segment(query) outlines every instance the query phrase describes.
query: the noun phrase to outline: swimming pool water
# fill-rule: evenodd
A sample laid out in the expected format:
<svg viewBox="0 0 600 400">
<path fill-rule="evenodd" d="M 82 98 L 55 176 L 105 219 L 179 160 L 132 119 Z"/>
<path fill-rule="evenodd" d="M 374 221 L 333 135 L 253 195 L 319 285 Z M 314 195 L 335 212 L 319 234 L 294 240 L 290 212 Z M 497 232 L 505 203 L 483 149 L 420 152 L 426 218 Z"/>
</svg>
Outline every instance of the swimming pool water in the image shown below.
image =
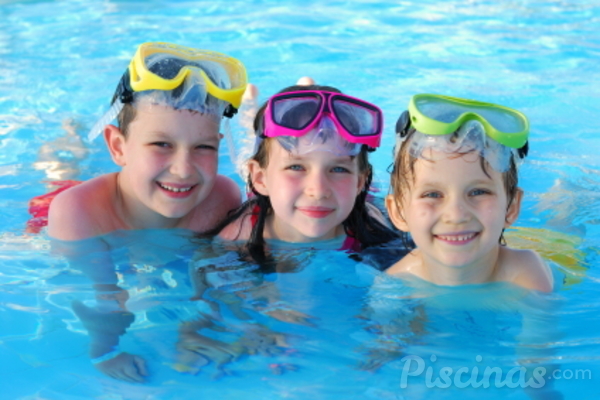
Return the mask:
<svg viewBox="0 0 600 400">
<path fill-rule="evenodd" d="M 0 1 L 0 365 L 1 399 L 169 399 L 196 398 L 385 399 L 532 398 L 522 388 L 427 388 L 424 373 L 402 388 L 403 355 L 419 356 L 436 375 L 440 368 L 499 366 L 507 371 L 524 359 L 564 372 L 545 387 L 569 399 L 597 399 L 600 395 L 599 305 L 600 177 L 598 121 L 600 98 L 600 4 L 592 1 L 355 1 L 351 2 L 285 1 L 62 1 Z M 166 41 L 224 52 L 246 63 L 250 80 L 260 88 L 260 101 L 304 75 L 380 105 L 387 119 L 382 148 L 371 157 L 381 195 L 387 193 L 394 123 L 412 94 L 427 92 L 471 98 L 508 105 L 527 113 L 532 125 L 530 155 L 520 174 L 526 195 L 522 213 L 509 242 L 539 250 L 565 280 L 551 295 L 529 295 L 503 285 L 456 289 L 431 288 L 421 283 L 383 280 L 376 271 L 337 252 L 290 249 L 289 259 L 301 266 L 293 272 L 248 278 L 248 265 L 239 266 L 242 282 L 249 280 L 254 288 L 277 290 L 285 304 L 308 316 L 293 323 L 281 322 L 244 303 L 251 316 L 286 339 L 278 354 L 246 354 L 220 368 L 213 362 L 193 374 L 177 371 L 177 339 L 180 328 L 197 320 L 199 303 L 190 301 L 194 289 L 188 268 L 197 257 L 218 264 L 217 256 L 191 243 L 183 232 L 119 232 L 110 236 L 114 273 L 131 294 L 127 305 L 136 320 L 122 337 L 121 347 L 146 359 L 151 375 L 145 384 L 132 384 L 110 379 L 94 369 L 87 356 L 89 337 L 71 305 L 74 300 L 93 307 L 92 279 L 51 249 L 46 234 L 25 234 L 28 200 L 49 190 L 49 182 L 64 179 L 87 179 L 116 169 L 101 142 L 86 142 L 87 131 L 106 109 L 117 82 L 138 44 L 147 41 Z M 209 331 L 207 335 L 233 344 L 242 337 L 258 340 L 219 297 L 224 319 L 214 324 L 232 328 L 230 332 Z M 220 158 L 220 172 L 243 184 L 225 147 Z M 244 131 L 236 119 L 230 126 L 239 151 Z M 419 303 L 405 299 L 413 289 L 428 293 Z M 218 279 L 225 293 L 241 294 Z M 378 360 L 389 360 L 375 372 Z M 590 372 L 576 380 L 577 370 Z"/>
</svg>

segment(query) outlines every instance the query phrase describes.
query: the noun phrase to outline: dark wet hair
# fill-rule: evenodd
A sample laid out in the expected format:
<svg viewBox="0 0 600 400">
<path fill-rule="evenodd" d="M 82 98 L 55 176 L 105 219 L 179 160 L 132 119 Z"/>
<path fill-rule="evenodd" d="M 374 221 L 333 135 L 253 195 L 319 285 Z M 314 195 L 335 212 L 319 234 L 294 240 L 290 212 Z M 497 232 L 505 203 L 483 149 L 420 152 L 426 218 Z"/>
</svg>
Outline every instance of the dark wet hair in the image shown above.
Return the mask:
<svg viewBox="0 0 600 400">
<path fill-rule="evenodd" d="M 365 174 L 365 183 L 363 188 L 356 198 L 354 206 L 350 214 L 342 223 L 346 234 L 354 238 L 360 243 L 362 248 L 379 245 L 398 238 L 398 233 L 385 225 L 367 211 L 367 198 L 373 175 L 373 169 L 368 160 L 369 148 L 363 145 L 357 157 L 359 173 Z M 253 187 L 251 177 L 248 176 L 248 185 L 254 196 L 235 210 L 218 227 L 199 235 L 204 237 L 218 234 L 228 225 L 240 218 L 247 218 L 254 214 L 257 221 L 252 228 L 249 239 L 246 243 L 246 249 L 253 260 L 268 270 L 273 261 L 265 251 L 264 229 L 267 217 L 273 210 L 269 197 L 261 194 Z M 269 147 L 272 142 L 272 138 L 264 138 L 251 159 L 257 161 L 262 168 L 267 167 L 269 160 Z M 317 90 L 341 93 L 338 89 L 329 86 L 313 85 L 303 86 L 295 85 L 283 89 L 278 93 L 312 90 Z M 262 135 L 264 123 L 264 114 L 266 107 L 266 102 L 258 111 L 254 121 L 254 130 L 257 135 Z M 295 111 L 297 117 L 302 117 L 304 113 L 311 110 L 304 109 Z"/>
</svg>

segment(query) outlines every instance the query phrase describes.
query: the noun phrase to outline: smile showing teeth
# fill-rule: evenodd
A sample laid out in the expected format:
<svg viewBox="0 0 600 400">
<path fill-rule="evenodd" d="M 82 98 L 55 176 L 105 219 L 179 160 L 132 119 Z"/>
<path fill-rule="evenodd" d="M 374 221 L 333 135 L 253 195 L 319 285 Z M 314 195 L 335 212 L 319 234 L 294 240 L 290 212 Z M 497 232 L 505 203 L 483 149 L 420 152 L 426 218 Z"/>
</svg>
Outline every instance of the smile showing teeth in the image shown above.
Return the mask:
<svg viewBox="0 0 600 400">
<path fill-rule="evenodd" d="M 473 233 L 469 234 L 461 235 L 456 235 L 448 236 L 438 235 L 438 238 L 445 241 L 456 242 L 460 242 L 467 241 L 475 237 L 477 233 Z"/>
<path fill-rule="evenodd" d="M 164 189 L 170 191 L 178 193 L 181 192 L 185 192 L 190 191 L 193 187 L 193 186 L 182 188 L 177 188 L 166 185 L 159 183 L 158 184 L 159 186 Z"/>
</svg>

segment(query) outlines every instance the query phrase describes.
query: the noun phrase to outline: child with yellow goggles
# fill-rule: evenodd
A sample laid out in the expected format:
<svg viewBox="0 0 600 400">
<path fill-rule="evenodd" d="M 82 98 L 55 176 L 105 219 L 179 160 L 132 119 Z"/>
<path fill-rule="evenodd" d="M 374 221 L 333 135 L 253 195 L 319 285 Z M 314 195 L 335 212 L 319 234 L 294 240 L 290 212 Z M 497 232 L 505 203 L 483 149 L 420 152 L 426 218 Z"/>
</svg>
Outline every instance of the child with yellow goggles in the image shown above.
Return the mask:
<svg viewBox="0 0 600 400">
<path fill-rule="evenodd" d="M 90 140 L 102 131 L 113 161 L 121 168 L 118 172 L 105 174 L 73 186 L 57 194 L 50 204 L 48 219 L 48 234 L 58 241 L 74 265 L 89 260 L 89 247 L 82 246 L 82 239 L 100 254 L 93 264 L 94 269 L 113 268 L 110 254 L 111 240 L 106 235 L 114 231 L 175 228 L 193 231 L 205 231 L 213 228 L 242 203 L 240 189 L 232 179 L 218 174 L 218 151 L 221 140 L 220 125 L 223 115 L 231 117 L 239 106 L 246 86 L 246 71 L 240 62 L 223 54 L 164 43 L 145 43 L 140 46 L 120 82 L 112 101 L 112 108 L 91 131 Z M 91 335 L 90 358 L 95 367 L 108 376 L 132 382 L 142 382 L 147 374 L 143 358 L 118 349 L 119 335 Z M 85 324 L 85 317 L 96 314 L 80 306 L 76 312 Z M 128 293 L 112 283 L 108 286 L 120 295 Z M 124 326 L 131 322 L 125 312 Z M 110 124 L 117 116 L 118 126 Z"/>
</svg>

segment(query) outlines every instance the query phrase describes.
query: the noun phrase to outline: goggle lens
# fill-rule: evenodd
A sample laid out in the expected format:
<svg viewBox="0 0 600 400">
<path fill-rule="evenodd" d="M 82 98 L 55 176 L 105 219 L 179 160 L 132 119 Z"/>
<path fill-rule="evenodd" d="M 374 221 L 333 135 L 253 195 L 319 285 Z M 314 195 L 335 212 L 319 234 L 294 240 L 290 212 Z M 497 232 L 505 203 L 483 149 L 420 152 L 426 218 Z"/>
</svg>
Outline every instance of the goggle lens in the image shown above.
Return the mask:
<svg viewBox="0 0 600 400">
<path fill-rule="evenodd" d="M 300 97 L 278 98 L 272 102 L 272 119 L 279 126 L 294 130 L 303 131 L 319 114 L 322 104 L 322 97 L 314 95 L 308 95 Z"/>
<path fill-rule="evenodd" d="M 380 134 L 381 130 L 378 110 L 370 107 L 368 104 L 360 104 L 343 99 L 335 96 L 332 101 L 332 105 L 335 114 L 339 121 L 347 131 L 351 132 L 355 136 L 371 136 Z"/>
<path fill-rule="evenodd" d="M 423 115 L 434 120 L 445 123 L 453 123 L 459 119 L 461 115 L 468 113 L 476 114 L 483 118 L 498 131 L 506 133 L 516 133 L 521 132 L 526 129 L 526 124 L 521 116 L 506 109 L 494 108 L 487 106 L 480 106 L 473 104 L 464 105 L 457 102 L 442 98 L 430 98 L 425 97 L 415 99 L 415 104 L 418 111 Z"/>
</svg>

